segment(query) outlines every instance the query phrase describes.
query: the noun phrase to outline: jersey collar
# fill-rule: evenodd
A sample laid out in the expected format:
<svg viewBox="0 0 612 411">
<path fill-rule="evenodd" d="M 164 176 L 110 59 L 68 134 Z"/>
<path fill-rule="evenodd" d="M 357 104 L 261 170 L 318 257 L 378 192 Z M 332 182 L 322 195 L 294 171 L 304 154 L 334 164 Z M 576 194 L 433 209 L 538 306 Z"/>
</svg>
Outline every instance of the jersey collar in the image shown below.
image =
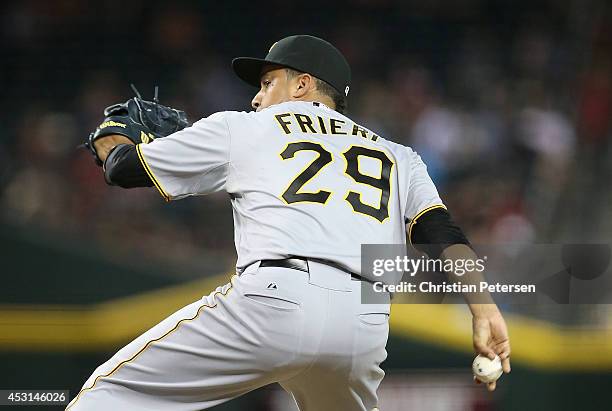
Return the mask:
<svg viewBox="0 0 612 411">
<path fill-rule="evenodd" d="M 314 101 L 310 103 L 313 105 L 319 107 L 323 107 L 328 109 L 330 110 L 332 109 L 323 103 L 316 101 Z"/>
<path fill-rule="evenodd" d="M 301 100 L 303 101 L 287 101 L 275 104 L 269 106 L 262 110 L 266 110 L 271 108 L 275 106 L 287 103 L 305 103 L 310 104 L 317 107 L 323 107 L 329 110 L 335 111 L 323 103 L 316 101 L 307 101 Z"/>
</svg>

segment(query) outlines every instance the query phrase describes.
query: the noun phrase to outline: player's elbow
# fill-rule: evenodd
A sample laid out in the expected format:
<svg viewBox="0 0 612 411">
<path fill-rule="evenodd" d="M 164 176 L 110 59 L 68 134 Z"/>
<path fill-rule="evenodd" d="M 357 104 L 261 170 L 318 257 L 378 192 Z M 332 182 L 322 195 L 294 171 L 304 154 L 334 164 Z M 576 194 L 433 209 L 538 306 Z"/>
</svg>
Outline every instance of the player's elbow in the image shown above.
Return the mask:
<svg viewBox="0 0 612 411">
<path fill-rule="evenodd" d="M 455 224 L 447 210 L 442 208 L 437 208 L 431 210 L 424 214 L 416 221 L 412 223 L 412 227 L 410 241 L 417 249 L 426 253 L 432 258 L 438 258 L 445 249 L 450 246 L 460 244 L 469 246 L 469 242 L 461 229 Z"/>
<path fill-rule="evenodd" d="M 116 163 L 106 167 L 104 173 L 105 180 L 108 185 L 118 186 L 124 188 L 128 188 L 125 183 L 123 174 L 121 171 L 121 167 Z"/>
<path fill-rule="evenodd" d="M 104 173 L 105 179 L 108 184 L 118 186 L 124 188 L 145 187 L 149 187 L 153 185 L 137 155 L 136 146 L 124 144 L 126 145 L 120 145 L 113 149 L 105 162 Z"/>
</svg>

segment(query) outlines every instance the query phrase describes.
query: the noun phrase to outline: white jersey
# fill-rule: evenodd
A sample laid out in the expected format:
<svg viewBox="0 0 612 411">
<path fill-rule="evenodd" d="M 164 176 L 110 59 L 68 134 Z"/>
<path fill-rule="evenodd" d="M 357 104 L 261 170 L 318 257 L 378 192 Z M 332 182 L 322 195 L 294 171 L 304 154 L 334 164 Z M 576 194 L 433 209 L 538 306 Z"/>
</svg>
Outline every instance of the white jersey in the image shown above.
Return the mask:
<svg viewBox="0 0 612 411">
<path fill-rule="evenodd" d="M 294 256 L 325 260 L 361 275 L 361 244 L 406 244 L 406 224 L 429 208 L 444 207 L 420 157 L 410 148 L 384 139 L 321 103 L 294 101 L 271 106 L 258 112 L 220 112 L 196 122 L 192 126 L 165 138 L 137 146 L 139 156 L 155 185 L 167 201 L 224 190 L 230 195 L 233 208 L 238 273 L 257 260 L 280 259 Z"/>
</svg>

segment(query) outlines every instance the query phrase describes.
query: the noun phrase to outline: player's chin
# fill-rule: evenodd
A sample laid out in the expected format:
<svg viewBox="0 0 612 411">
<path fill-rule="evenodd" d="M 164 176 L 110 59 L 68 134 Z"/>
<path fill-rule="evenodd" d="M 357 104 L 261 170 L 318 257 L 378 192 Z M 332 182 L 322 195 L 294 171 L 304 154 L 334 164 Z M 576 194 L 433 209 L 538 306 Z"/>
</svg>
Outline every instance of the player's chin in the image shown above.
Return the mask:
<svg viewBox="0 0 612 411">
<path fill-rule="evenodd" d="M 266 102 L 268 103 L 263 103 L 258 107 L 256 111 L 260 111 L 278 103 L 270 102 Z"/>
</svg>

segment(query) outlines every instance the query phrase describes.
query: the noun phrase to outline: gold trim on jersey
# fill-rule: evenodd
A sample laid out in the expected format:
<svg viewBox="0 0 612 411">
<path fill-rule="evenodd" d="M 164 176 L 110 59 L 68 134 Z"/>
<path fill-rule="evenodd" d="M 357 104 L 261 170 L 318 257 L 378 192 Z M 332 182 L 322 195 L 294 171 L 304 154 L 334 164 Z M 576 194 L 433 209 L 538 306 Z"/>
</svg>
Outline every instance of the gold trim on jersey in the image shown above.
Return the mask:
<svg viewBox="0 0 612 411">
<path fill-rule="evenodd" d="M 143 154 L 140 148 L 140 144 L 136 144 L 136 149 L 139 159 L 145 170 L 147 174 L 154 184 L 155 186 L 166 202 L 168 202 L 171 200 L 170 196 L 163 188 L 159 182 L 154 175 L 152 171 L 146 162 Z"/>
<path fill-rule="evenodd" d="M 369 204 L 363 201 L 363 193 L 348 188 L 343 196 L 344 201 L 349 204 L 350 208 L 353 213 L 363 215 L 371 218 L 383 225 L 391 217 L 391 213 L 389 210 L 389 205 L 392 204 L 393 186 L 395 163 L 387 150 L 381 147 L 374 148 L 369 146 L 358 144 L 352 144 L 341 154 L 344 162 L 344 174 L 350 177 L 356 185 L 357 184 L 364 185 L 380 191 L 380 199 L 378 200 L 378 204 Z M 355 210 L 352 204 L 348 201 L 348 197 L 351 192 L 353 192 L 359 196 L 359 201 L 364 205 L 380 210 L 382 203 L 383 190 L 379 188 L 366 183 L 357 182 L 352 176 L 347 173 L 348 167 L 348 160 L 345 154 L 354 147 L 358 147 L 380 152 L 384 154 L 391 162 L 391 167 L 389 175 L 389 197 L 386 206 L 387 206 L 388 214 L 384 220 L 380 221 L 379 219 L 372 215 Z M 360 165 L 359 161 L 361 156 L 357 156 L 357 171 L 364 176 L 377 179 L 382 179 L 383 165 L 381 160 L 381 168 L 379 177 L 375 177 L 366 173 L 362 173 L 359 169 Z M 374 157 L 366 156 L 367 157 L 380 161 L 380 159 Z"/>
<path fill-rule="evenodd" d="M 426 208 L 419 212 L 411 221 L 409 225 L 408 232 L 408 239 L 411 245 L 413 244 L 411 239 L 412 229 L 414 225 L 421 216 L 430 211 L 435 209 L 442 208 L 446 210 L 447 208 L 445 205 L 441 204 L 437 204 Z"/>
<path fill-rule="evenodd" d="M 203 311 L 204 308 L 214 308 L 218 305 L 214 298 L 219 294 L 225 298 L 233 288 L 233 280 L 237 275 L 233 275 L 230 280 L 229 286 L 225 292 L 221 290 L 213 292 L 211 298 L 215 303 L 212 305 L 202 304 L 197 310 L 195 315 L 190 318 L 184 318 L 178 321 L 175 326 L 161 336 L 147 342 L 144 346 L 128 359 L 120 362 L 108 373 L 99 375 L 95 378 L 93 383 L 90 387 L 82 389 L 75 398 L 72 403 L 69 404 L 65 410 L 66 411 L 77 403 L 83 393 L 94 388 L 100 378 L 107 378 L 111 376 L 120 369 L 123 365 L 133 361 L 149 347 L 152 343 L 160 341 L 178 329 L 183 322 L 192 321 L 198 318 Z"/>
<path fill-rule="evenodd" d="M 289 142 L 285 145 L 283 149 L 278 155 L 282 161 L 288 160 L 282 157 L 282 153 L 292 144 L 305 142 L 319 145 L 325 151 L 329 153 L 331 157 L 331 161 L 325 164 L 310 178 L 304 182 L 294 194 L 309 194 L 330 193 L 324 203 L 306 200 L 301 200 L 291 203 L 287 202 L 283 196 L 296 179 L 309 168 L 317 160 L 321 157 L 321 154 L 315 150 L 301 150 L 304 151 L 312 151 L 318 154 L 317 156 L 289 181 L 279 197 L 285 204 L 290 205 L 298 203 L 305 203 L 326 205 L 333 195 L 333 191 L 328 187 L 322 187 L 316 192 L 301 192 L 301 189 L 318 176 L 321 171 L 329 165 L 333 163 L 335 158 L 333 153 L 320 141 L 298 140 L 297 141 Z M 295 158 L 295 154 L 294 156 L 287 159 L 291 159 Z"/>
</svg>

